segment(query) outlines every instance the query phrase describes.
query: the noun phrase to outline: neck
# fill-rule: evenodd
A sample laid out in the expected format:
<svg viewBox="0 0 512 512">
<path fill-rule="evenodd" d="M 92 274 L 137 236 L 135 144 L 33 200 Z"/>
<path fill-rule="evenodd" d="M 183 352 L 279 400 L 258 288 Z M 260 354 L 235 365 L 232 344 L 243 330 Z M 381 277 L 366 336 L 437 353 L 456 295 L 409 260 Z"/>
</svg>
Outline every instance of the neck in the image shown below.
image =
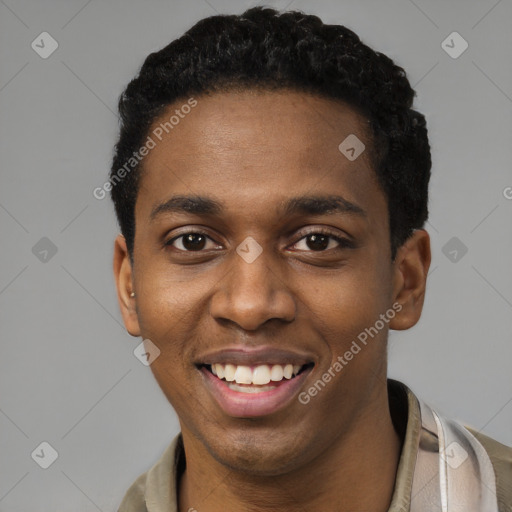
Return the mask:
<svg viewBox="0 0 512 512">
<path fill-rule="evenodd" d="M 389 411 L 387 389 L 384 390 L 384 396 L 345 433 L 334 440 L 331 446 L 307 465 L 278 476 L 263 476 L 232 470 L 217 462 L 197 439 L 183 431 L 183 438 L 187 456 L 187 466 L 179 484 L 179 511 L 195 510 L 202 512 L 223 512 L 227 510 L 240 510 L 264 512 L 280 512 L 297 508 L 314 512 L 328 510 L 346 511 L 361 510 L 371 510 L 377 512 L 387 512 L 391 502 L 401 448 L 401 441 L 394 429 Z"/>
</svg>

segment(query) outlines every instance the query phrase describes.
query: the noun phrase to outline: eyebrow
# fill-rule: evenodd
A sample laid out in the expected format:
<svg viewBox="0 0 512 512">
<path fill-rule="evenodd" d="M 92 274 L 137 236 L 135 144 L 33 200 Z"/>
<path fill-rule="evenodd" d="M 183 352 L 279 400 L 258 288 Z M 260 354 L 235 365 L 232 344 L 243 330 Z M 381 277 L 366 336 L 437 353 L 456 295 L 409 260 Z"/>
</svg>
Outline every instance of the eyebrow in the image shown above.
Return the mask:
<svg viewBox="0 0 512 512">
<path fill-rule="evenodd" d="M 319 195 L 315 196 L 301 196 L 288 199 L 284 203 L 278 210 L 284 216 L 291 216 L 295 214 L 312 215 L 343 214 L 354 214 L 362 217 L 366 217 L 366 211 L 359 206 L 338 195 Z M 189 213 L 199 215 L 215 215 L 219 216 L 223 210 L 223 203 L 204 196 L 192 195 L 177 195 L 162 203 L 155 205 L 150 214 L 150 219 L 153 220 L 162 214 L 171 213 Z"/>
<path fill-rule="evenodd" d="M 366 217 L 366 213 L 364 209 L 353 203 L 338 195 L 323 195 L 321 196 L 301 196 L 287 200 L 284 206 L 283 211 L 284 216 L 290 216 L 294 214 L 320 215 L 333 214 L 355 214 L 362 217 Z"/>
</svg>

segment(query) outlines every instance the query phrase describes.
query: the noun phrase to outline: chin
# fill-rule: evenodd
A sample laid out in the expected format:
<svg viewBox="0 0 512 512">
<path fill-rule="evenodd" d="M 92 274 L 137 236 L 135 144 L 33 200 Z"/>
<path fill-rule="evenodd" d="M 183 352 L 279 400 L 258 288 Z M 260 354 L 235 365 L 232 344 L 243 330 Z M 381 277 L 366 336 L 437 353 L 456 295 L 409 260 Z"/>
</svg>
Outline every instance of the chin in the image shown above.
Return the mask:
<svg viewBox="0 0 512 512">
<path fill-rule="evenodd" d="M 238 473 L 264 477 L 282 475 L 307 464 L 307 438 L 297 433 L 293 434 L 289 431 L 282 436 L 267 432 L 251 432 L 246 429 L 237 433 L 224 433 L 223 437 L 215 436 L 215 441 L 208 443 L 203 440 L 203 444 L 215 460 L 219 463 Z"/>
</svg>

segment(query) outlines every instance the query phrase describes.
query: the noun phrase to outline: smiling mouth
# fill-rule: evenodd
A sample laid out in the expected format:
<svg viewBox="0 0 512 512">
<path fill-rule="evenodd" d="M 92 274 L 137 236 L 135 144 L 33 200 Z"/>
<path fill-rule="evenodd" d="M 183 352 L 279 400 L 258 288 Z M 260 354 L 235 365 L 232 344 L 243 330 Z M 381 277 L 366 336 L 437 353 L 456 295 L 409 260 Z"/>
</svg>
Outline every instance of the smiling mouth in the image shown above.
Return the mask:
<svg viewBox="0 0 512 512">
<path fill-rule="evenodd" d="M 262 364 L 255 366 L 216 363 L 199 365 L 199 369 L 204 368 L 218 379 L 226 384 L 231 390 L 244 393 L 261 393 L 267 391 L 272 391 L 282 383 L 293 379 L 305 371 L 314 366 L 313 362 L 302 365 L 286 364 Z"/>
</svg>

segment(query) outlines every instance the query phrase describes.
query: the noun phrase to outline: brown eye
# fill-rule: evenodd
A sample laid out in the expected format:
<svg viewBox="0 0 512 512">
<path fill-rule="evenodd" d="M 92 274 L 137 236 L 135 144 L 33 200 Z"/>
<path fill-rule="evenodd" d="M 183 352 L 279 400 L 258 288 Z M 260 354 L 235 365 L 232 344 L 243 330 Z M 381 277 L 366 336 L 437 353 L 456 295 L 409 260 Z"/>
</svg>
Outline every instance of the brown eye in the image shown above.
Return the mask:
<svg viewBox="0 0 512 512">
<path fill-rule="evenodd" d="M 206 242 L 206 238 L 202 235 L 197 233 L 189 233 L 183 237 L 183 245 L 186 250 L 192 250 L 190 251 L 200 250 L 204 248 Z"/>
<path fill-rule="evenodd" d="M 325 233 L 321 231 L 316 232 L 312 232 L 304 236 L 295 244 L 295 248 L 301 251 L 306 251 L 323 252 L 329 250 L 340 250 L 346 248 L 353 248 L 354 246 L 352 242 L 344 238 L 339 237 L 329 233 Z"/>
<path fill-rule="evenodd" d="M 330 237 L 325 235 L 317 234 L 313 234 L 306 237 L 306 245 L 312 250 L 317 251 L 321 251 L 325 250 L 328 246 Z"/>
<path fill-rule="evenodd" d="M 208 236 L 202 233 L 198 232 L 188 232 L 175 237 L 168 241 L 165 245 L 167 246 L 171 246 L 179 251 L 186 252 L 198 252 L 203 250 L 209 241 L 213 242 Z M 216 244 L 215 247 L 219 247 Z"/>
</svg>

